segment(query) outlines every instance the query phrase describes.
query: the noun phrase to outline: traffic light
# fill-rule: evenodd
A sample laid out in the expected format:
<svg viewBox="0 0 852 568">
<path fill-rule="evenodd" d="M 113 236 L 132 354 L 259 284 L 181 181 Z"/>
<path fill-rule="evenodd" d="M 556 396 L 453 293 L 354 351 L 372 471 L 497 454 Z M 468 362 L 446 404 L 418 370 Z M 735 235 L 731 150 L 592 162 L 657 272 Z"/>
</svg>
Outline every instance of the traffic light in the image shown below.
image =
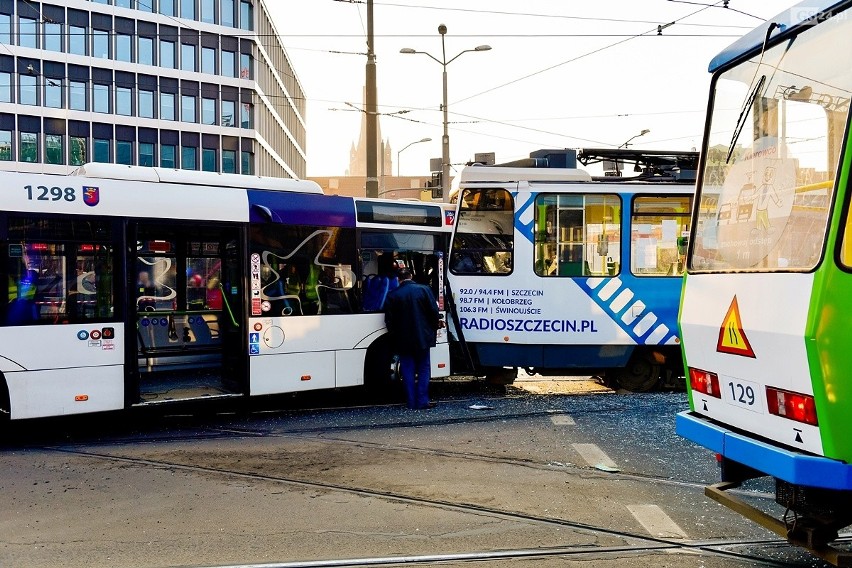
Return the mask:
<svg viewBox="0 0 852 568">
<path fill-rule="evenodd" d="M 432 199 L 442 199 L 443 195 L 442 172 L 432 172 L 432 179 L 429 185 L 432 189 Z"/>
</svg>

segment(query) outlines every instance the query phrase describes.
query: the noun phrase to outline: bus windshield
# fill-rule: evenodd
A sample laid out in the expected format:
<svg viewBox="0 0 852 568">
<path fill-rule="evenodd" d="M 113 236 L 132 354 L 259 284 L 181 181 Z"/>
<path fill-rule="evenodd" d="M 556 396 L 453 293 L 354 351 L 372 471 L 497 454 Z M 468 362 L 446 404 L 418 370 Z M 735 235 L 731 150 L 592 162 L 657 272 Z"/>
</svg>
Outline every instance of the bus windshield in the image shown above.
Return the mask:
<svg viewBox="0 0 852 568">
<path fill-rule="evenodd" d="M 807 271 L 813 269 L 820 259 L 852 89 L 852 67 L 835 65 L 837 60 L 852 56 L 852 44 L 846 40 L 852 32 L 852 21 L 836 17 L 822 25 L 819 35 L 811 28 L 717 75 L 714 80 L 710 122 L 706 137 L 703 178 L 699 186 L 697 220 L 689 267 L 692 272 L 742 271 Z"/>
</svg>

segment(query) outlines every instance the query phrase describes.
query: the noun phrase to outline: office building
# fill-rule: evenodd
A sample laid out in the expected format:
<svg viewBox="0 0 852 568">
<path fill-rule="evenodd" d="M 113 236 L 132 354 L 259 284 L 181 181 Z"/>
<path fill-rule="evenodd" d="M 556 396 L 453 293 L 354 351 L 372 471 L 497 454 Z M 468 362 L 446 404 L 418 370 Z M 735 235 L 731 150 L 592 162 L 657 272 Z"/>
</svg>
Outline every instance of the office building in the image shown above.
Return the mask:
<svg viewBox="0 0 852 568">
<path fill-rule="evenodd" d="M 305 96 L 262 0 L 0 0 L 0 169 L 64 174 L 89 161 L 268 176 L 304 178 L 306 174 Z"/>
</svg>

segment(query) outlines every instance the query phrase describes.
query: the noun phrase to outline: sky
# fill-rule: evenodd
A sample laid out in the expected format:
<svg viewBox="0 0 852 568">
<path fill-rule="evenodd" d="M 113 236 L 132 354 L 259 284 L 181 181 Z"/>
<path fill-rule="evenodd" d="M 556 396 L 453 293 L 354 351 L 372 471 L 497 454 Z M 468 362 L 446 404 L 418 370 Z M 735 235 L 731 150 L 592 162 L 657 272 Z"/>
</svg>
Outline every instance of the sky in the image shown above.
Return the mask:
<svg viewBox="0 0 852 568">
<path fill-rule="evenodd" d="M 423 54 L 400 54 L 402 47 L 425 52 L 439 60 L 443 59 L 439 24 L 446 25 L 446 60 L 462 54 L 447 65 L 449 140 L 453 176 L 478 153 L 494 152 L 498 163 L 524 158 L 539 148 L 616 148 L 628 141 L 634 149 L 673 150 L 700 149 L 709 91 L 708 65 L 713 56 L 761 22 L 791 8 L 792 0 L 729 0 L 725 9 L 722 1 L 624 0 L 525 0 L 374 0 L 374 49 L 376 56 L 377 94 L 382 138 L 390 144 L 394 173 L 411 176 L 429 175 L 429 158 L 441 158 L 442 114 L 442 64 Z M 344 176 L 349 166 L 349 154 L 360 133 L 367 57 L 367 0 L 266 0 L 266 5 L 307 98 L 307 176 Z M 491 46 L 490 51 L 460 53 L 481 45 Z M 647 128 L 648 134 L 632 138 Z"/>
</svg>

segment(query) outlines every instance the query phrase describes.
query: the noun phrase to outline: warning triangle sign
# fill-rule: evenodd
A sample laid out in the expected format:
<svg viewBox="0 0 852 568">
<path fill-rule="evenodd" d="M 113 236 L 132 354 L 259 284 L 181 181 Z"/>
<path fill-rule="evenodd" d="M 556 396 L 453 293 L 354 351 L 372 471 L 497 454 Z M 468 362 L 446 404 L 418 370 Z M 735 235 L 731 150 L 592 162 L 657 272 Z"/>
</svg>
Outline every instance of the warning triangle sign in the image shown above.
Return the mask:
<svg viewBox="0 0 852 568">
<path fill-rule="evenodd" d="M 753 350 L 744 332 L 740 316 L 738 304 L 736 296 L 734 296 L 729 308 L 720 328 L 717 346 L 717 352 L 756 358 Z"/>
</svg>

